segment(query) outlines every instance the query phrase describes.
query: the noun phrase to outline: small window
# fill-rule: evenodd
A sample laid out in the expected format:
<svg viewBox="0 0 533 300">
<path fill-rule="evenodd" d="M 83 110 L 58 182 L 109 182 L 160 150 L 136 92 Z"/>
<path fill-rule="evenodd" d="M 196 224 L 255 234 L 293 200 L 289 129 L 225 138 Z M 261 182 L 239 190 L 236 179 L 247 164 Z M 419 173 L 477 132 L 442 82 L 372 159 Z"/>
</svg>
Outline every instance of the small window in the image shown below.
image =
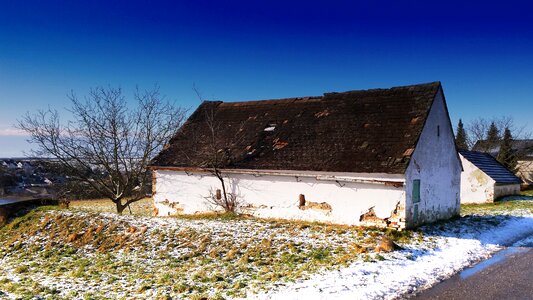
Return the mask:
<svg viewBox="0 0 533 300">
<path fill-rule="evenodd" d="M 414 181 L 413 179 L 412 199 L 413 203 L 417 203 L 420 202 L 420 181 L 419 179 L 415 179 Z"/>
<path fill-rule="evenodd" d="M 267 125 L 264 130 L 266 132 L 270 132 L 275 130 L 276 126 L 276 124 L 275 123 L 271 123 Z"/>
<path fill-rule="evenodd" d="M 437 136 L 440 137 L 440 125 L 438 125 L 437 128 Z"/>
</svg>

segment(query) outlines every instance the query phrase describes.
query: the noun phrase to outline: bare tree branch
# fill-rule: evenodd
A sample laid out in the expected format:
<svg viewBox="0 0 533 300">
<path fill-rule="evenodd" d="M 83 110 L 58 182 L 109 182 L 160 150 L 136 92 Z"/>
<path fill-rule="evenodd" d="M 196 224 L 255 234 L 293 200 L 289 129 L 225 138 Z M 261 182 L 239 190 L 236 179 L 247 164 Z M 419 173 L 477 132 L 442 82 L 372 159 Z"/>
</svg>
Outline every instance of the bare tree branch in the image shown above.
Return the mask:
<svg viewBox="0 0 533 300">
<path fill-rule="evenodd" d="M 243 203 L 235 193 L 228 192 L 228 184 L 226 175 L 224 173 L 224 168 L 231 164 L 235 158 L 231 150 L 243 139 L 243 135 L 236 135 L 233 139 L 229 140 L 221 138 L 219 134 L 223 129 L 220 121 L 220 117 L 217 110 L 212 106 L 208 106 L 203 110 L 205 123 L 208 133 L 206 138 L 207 146 L 203 149 L 196 149 L 195 152 L 204 151 L 200 157 L 205 158 L 201 161 L 196 161 L 190 160 L 190 163 L 195 166 L 207 170 L 220 181 L 221 191 L 210 191 L 210 195 L 207 199 L 208 204 L 224 209 L 227 212 L 236 212 Z M 194 85 L 193 89 L 200 101 L 204 101 L 199 90 Z M 238 132 L 241 132 L 246 123 L 241 123 Z M 184 152 L 184 156 L 189 160 L 191 156 Z M 198 145 L 200 141 L 196 140 L 191 144 Z M 199 137 L 193 135 L 191 138 L 195 139 Z"/>
<path fill-rule="evenodd" d="M 81 101 L 72 91 L 68 96 L 72 105 L 70 109 L 73 119 L 61 124 L 58 111 L 50 109 L 32 114 L 28 113 L 18 122 L 18 127 L 30 135 L 29 141 L 38 147 L 33 151 L 34 155 L 57 158 L 61 164 L 104 197 L 108 198 L 116 204 L 117 212 L 121 212 L 132 203 L 145 197 L 146 187 L 149 183 L 147 165 L 182 124 L 186 111 L 168 102 L 160 95 L 159 88 L 156 86 L 150 90 L 141 91 L 136 87 L 133 96 L 135 104 L 128 102 L 120 88 L 109 88 L 98 87 L 90 90 L 87 96 Z"/>
<path fill-rule="evenodd" d="M 468 138 L 467 142 L 470 149 L 475 145 L 477 141 L 482 141 L 487 139 L 487 134 L 492 123 L 494 123 L 498 131 L 500 141 L 503 137 L 503 133 L 507 127 L 512 133 L 514 139 L 527 139 L 531 137 L 531 133 L 527 131 L 527 127 L 516 124 L 513 117 L 509 116 L 501 116 L 503 117 L 484 118 L 480 117 L 469 122 L 466 127 L 467 134 Z M 488 151 L 490 149 L 483 149 L 484 151 Z"/>
</svg>

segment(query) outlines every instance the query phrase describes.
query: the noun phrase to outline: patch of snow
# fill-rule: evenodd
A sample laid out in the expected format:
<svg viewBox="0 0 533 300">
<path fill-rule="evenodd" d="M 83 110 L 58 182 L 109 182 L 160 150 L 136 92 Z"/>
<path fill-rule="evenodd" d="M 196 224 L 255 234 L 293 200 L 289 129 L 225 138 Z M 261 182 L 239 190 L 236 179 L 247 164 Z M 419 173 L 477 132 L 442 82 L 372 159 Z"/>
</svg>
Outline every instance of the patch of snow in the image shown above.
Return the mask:
<svg viewBox="0 0 533 300">
<path fill-rule="evenodd" d="M 405 249 L 389 253 L 373 253 L 361 254 L 360 258 L 349 266 L 321 272 L 294 283 L 278 280 L 261 282 L 261 292 L 251 286 L 247 287 L 250 299 L 393 299 L 416 293 L 450 277 L 465 268 L 488 257 L 507 246 L 523 246 L 533 244 L 533 237 L 515 242 L 533 234 L 533 215 L 530 210 L 522 209 L 509 212 L 516 215 L 498 216 L 475 215 L 420 228 L 421 234 L 415 233 L 407 244 L 400 244 Z M 349 229 L 345 233 L 314 231 L 304 228 L 290 232 L 282 225 L 251 219 L 230 221 L 210 220 L 187 220 L 176 218 L 160 218 L 121 216 L 110 213 L 91 214 L 80 212 L 61 211 L 49 214 L 61 214 L 63 218 L 71 216 L 91 220 L 91 224 L 116 225 L 119 232 L 125 232 L 130 226 L 147 229 L 145 235 L 139 231 L 125 234 L 140 241 L 133 251 L 120 250 L 110 253 L 109 263 L 116 265 L 121 271 L 123 266 L 131 266 L 157 276 L 169 271 L 168 262 L 181 257 L 200 245 L 202 239 L 209 237 L 209 250 L 230 239 L 236 245 L 246 244 L 248 240 L 271 240 L 273 244 L 299 243 L 308 245 L 312 248 L 328 246 L 329 248 L 346 247 L 357 238 Z M 93 291 L 115 298 L 129 297 L 154 298 L 166 293 L 175 296 L 186 296 L 172 291 L 172 285 L 162 284 L 146 290 L 140 289 L 147 281 L 130 272 L 104 272 L 93 278 L 86 279 L 73 277 L 69 272 L 59 275 L 34 270 L 30 273 L 18 274 L 14 271 L 19 264 L 18 251 L 7 251 L 0 261 L 0 276 L 15 282 L 30 278 L 44 287 L 57 290 L 60 296 L 69 298 L 72 291 L 82 294 Z M 69 260 L 82 258 L 95 262 L 100 255 L 92 246 L 87 245 L 71 257 L 61 257 L 61 262 L 67 264 Z M 36 234 L 23 241 L 24 245 L 40 245 L 44 247 L 49 241 L 47 234 Z M 192 245 L 183 246 L 183 239 L 171 239 L 181 232 L 190 230 L 196 233 Z M 40 263 L 39 256 L 32 262 L 26 260 L 23 264 Z M 213 265 L 209 272 L 216 270 L 222 265 Z M 197 284 L 191 277 L 186 283 Z M 232 283 L 237 282 L 240 278 L 230 278 Z M 190 269 L 191 274 L 202 268 Z M 205 293 L 214 294 L 212 288 Z"/>
<path fill-rule="evenodd" d="M 481 230 L 477 233 L 462 235 L 461 231 L 466 228 L 459 229 L 457 236 L 433 236 L 437 245 L 435 249 L 424 251 L 417 249 L 407 249 L 393 254 L 390 259 L 371 263 L 359 261 L 345 268 L 338 270 L 316 275 L 309 279 L 294 284 L 284 289 L 250 296 L 257 299 L 393 299 L 425 289 L 451 276 L 474 263 L 487 258 L 506 245 L 510 245 L 517 240 L 533 233 L 533 215 L 521 217 L 514 217 L 506 220 L 495 230 Z"/>
</svg>

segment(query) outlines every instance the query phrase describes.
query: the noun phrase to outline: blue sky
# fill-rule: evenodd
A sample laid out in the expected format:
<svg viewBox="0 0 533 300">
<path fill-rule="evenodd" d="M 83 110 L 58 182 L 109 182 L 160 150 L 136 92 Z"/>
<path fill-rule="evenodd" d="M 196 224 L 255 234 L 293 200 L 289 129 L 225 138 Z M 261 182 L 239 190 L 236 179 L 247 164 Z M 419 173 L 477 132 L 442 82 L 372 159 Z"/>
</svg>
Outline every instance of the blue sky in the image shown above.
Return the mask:
<svg viewBox="0 0 533 300">
<path fill-rule="evenodd" d="M 460 117 L 467 122 L 475 118 L 512 115 L 517 123 L 533 131 L 532 105 L 533 71 L 533 10 L 526 2 L 456 1 L 304 1 L 168 1 L 6 1 L 0 0 L 0 157 L 18 155 L 28 147 L 18 133 L 10 128 L 23 113 L 50 106 L 61 110 L 68 107 L 67 93 L 71 90 L 82 96 L 91 87 L 102 85 L 120 86 L 129 92 L 136 85 L 148 88 L 158 83 L 163 94 L 183 106 L 193 108 L 199 103 L 192 89 L 195 84 L 206 98 L 230 101 L 312 95 L 319 95 L 325 92 L 384 87 L 440 80 L 443 84 L 454 126 Z"/>
</svg>

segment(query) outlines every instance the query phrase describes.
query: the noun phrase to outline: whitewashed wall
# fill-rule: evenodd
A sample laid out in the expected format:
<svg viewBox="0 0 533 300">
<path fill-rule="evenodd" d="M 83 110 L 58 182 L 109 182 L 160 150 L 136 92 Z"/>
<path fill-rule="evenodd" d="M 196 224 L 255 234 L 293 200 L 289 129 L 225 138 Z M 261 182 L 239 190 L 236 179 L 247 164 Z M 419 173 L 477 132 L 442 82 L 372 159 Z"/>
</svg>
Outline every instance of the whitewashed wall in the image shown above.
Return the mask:
<svg viewBox="0 0 533 300">
<path fill-rule="evenodd" d="M 495 181 L 473 164 L 461 156 L 461 162 L 462 160 L 464 170 L 461 176 L 461 203 L 480 203 L 493 202 L 495 197 L 494 192 Z"/>
<path fill-rule="evenodd" d="M 494 200 L 496 200 L 501 197 L 511 195 L 516 195 L 520 193 L 521 184 L 504 184 L 500 185 L 496 184 L 494 187 Z"/>
<path fill-rule="evenodd" d="M 405 196 L 404 187 L 396 187 L 379 184 L 340 182 L 318 180 L 312 177 L 277 176 L 269 175 L 257 176 L 246 174 L 230 174 L 230 190 L 238 195 L 250 207 L 247 212 L 260 217 L 295 219 L 328 222 L 354 225 L 359 224 L 360 216 L 373 207 L 378 218 L 389 218 L 399 203 L 403 208 Z M 154 198 L 154 203 L 160 216 L 164 216 L 179 213 L 191 214 L 212 211 L 206 202 L 210 189 L 220 189 L 220 184 L 217 179 L 206 173 L 187 173 L 178 171 L 156 170 L 156 192 Z M 331 212 L 317 209 L 308 209 L 302 210 L 298 207 L 300 194 L 305 195 L 306 201 L 320 203 L 325 202 L 331 206 Z M 383 175 L 397 179 L 404 175 Z"/>
<path fill-rule="evenodd" d="M 518 194 L 520 191 L 520 184 L 498 184 L 490 177 L 480 169 L 462 156 L 460 155 L 464 170 L 461 176 L 461 203 L 482 203 L 493 202 L 500 197 Z"/>
<path fill-rule="evenodd" d="M 456 151 L 453 131 L 448 116 L 443 94 L 438 91 L 415 151 L 412 156 L 406 175 L 406 215 L 409 227 L 442 219 L 447 219 L 460 213 L 460 194 L 461 164 Z M 413 203 L 412 198 L 413 180 L 420 179 L 420 203 Z"/>
</svg>

